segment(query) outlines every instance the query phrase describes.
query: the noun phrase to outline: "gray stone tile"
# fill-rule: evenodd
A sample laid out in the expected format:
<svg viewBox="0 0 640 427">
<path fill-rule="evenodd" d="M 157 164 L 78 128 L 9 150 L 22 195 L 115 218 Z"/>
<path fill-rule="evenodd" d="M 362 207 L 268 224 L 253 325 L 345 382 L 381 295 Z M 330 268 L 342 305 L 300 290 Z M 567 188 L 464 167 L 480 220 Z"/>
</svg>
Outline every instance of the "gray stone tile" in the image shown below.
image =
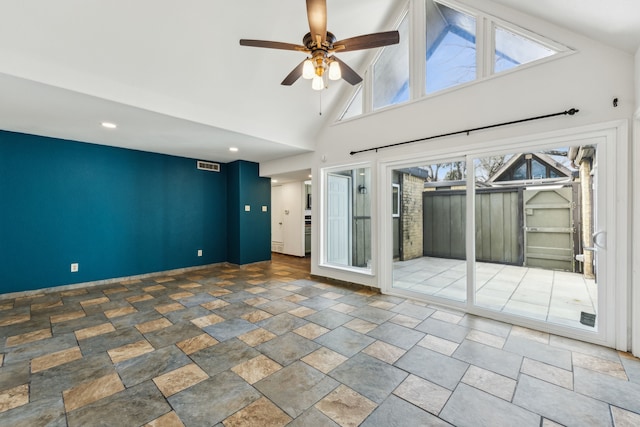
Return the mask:
<svg viewBox="0 0 640 427">
<path fill-rule="evenodd" d="M 102 324 L 108 321 L 104 313 L 96 313 L 96 314 L 62 322 L 52 324 L 52 335 L 55 337 L 78 330 Z M 81 309 L 73 311 L 80 311 Z"/>
<path fill-rule="evenodd" d="M 294 418 L 300 415 L 325 396 L 336 388 L 340 383 L 302 362 L 298 361 L 278 371 L 255 384 L 253 386 L 277 405 L 289 415 Z M 285 387 L 281 386 L 284 384 L 288 385 Z"/>
<path fill-rule="evenodd" d="M 152 381 L 147 381 L 123 391 L 90 404 L 67 414 L 68 427 L 113 426 L 119 425 L 126 426 L 143 425 L 172 410 L 170 406 Z"/>
<path fill-rule="evenodd" d="M 232 293 L 219 296 L 218 298 L 233 304 L 234 303 L 240 303 L 245 300 L 255 297 L 255 295 L 248 292 L 241 291 L 237 291 Z M 251 287 L 251 285 L 242 285 L 237 288 L 244 288 Z M 232 287 L 224 287 L 228 290 L 233 290 Z"/>
<path fill-rule="evenodd" d="M 219 341 L 226 341 L 248 332 L 252 330 L 257 329 L 256 325 L 243 319 L 234 318 L 205 327 L 203 330 L 215 338 Z"/>
<path fill-rule="evenodd" d="M 517 405 L 557 422 L 567 426 L 612 426 L 608 404 L 551 384 L 525 375 L 521 375 L 513 401 Z"/>
<path fill-rule="evenodd" d="M 452 357 L 508 377 L 517 380 L 523 358 L 522 356 L 469 340 L 465 340 L 454 353 Z"/>
<path fill-rule="evenodd" d="M 510 336 L 504 345 L 503 350 L 518 354 L 525 357 L 542 362 L 570 371 L 572 367 L 571 352 L 567 350 L 551 346 L 517 336 Z"/>
<path fill-rule="evenodd" d="M 16 386 L 24 384 L 28 382 L 30 377 L 30 360 L 24 360 L 13 363 L 4 365 L 0 370 L 0 391 L 15 387 Z"/>
<path fill-rule="evenodd" d="M 593 371 L 579 367 L 574 367 L 574 391 L 581 394 L 592 397 L 599 400 L 607 402 L 624 409 L 638 413 L 640 413 L 640 384 L 623 380 L 609 375 Z"/>
<path fill-rule="evenodd" d="M 196 326 L 190 323 L 180 323 L 156 331 L 144 334 L 145 337 L 154 348 L 159 349 L 176 343 L 189 338 L 202 334 L 202 330 Z"/>
<path fill-rule="evenodd" d="M 379 324 L 383 323 L 387 321 L 396 315 L 396 313 L 378 308 L 370 306 L 363 306 L 349 313 L 351 316 L 359 318 L 370 322 Z"/>
<path fill-rule="evenodd" d="M 259 296 L 270 300 L 275 300 L 285 298 L 293 294 L 293 292 L 288 291 L 281 289 L 269 289 L 268 291 L 260 293 Z"/>
<path fill-rule="evenodd" d="M 473 315 L 469 314 L 465 314 L 462 320 L 458 323 L 459 325 L 485 332 L 505 338 L 508 336 L 511 330 L 511 325 L 506 323 Z"/>
<path fill-rule="evenodd" d="M 299 305 L 285 300 L 277 300 L 275 301 L 270 301 L 270 302 L 259 305 L 256 307 L 273 315 L 284 313 L 299 307 Z M 252 295 L 252 299 L 253 298 L 260 295 Z M 256 309 L 254 307 L 252 311 Z"/>
<path fill-rule="evenodd" d="M 33 374 L 31 379 L 30 390 L 30 395 L 31 401 L 36 401 L 50 399 L 54 399 L 61 396 L 62 391 L 69 389 L 78 384 L 108 375 L 114 373 L 115 369 L 107 353 L 102 353 L 82 358 L 73 362 L 64 364 Z"/>
<path fill-rule="evenodd" d="M 314 351 L 321 347 L 320 345 L 297 334 L 290 332 L 254 347 L 259 351 L 280 364 L 286 366 Z"/>
<path fill-rule="evenodd" d="M 380 406 L 378 406 L 360 426 L 363 427 L 406 427 L 409 423 L 413 426 L 450 426 L 450 424 L 423 410 L 391 394 Z"/>
<path fill-rule="evenodd" d="M 527 410 L 465 384 L 460 384 L 456 389 L 439 415 L 443 419 L 456 426 L 483 427 L 497 427 L 501 426 L 508 427 L 539 427 L 541 422 L 540 416 Z"/>
<path fill-rule="evenodd" d="M 630 381 L 640 384 L 640 359 L 632 357 L 631 355 L 625 354 L 619 358 Z"/>
<path fill-rule="evenodd" d="M 342 303 L 347 304 L 358 307 L 362 307 L 368 305 L 371 301 L 370 297 L 365 296 L 356 294 L 351 294 L 337 299 L 336 301 Z"/>
<path fill-rule="evenodd" d="M 163 316 L 153 309 L 149 309 L 146 311 L 141 311 L 132 314 L 114 318 L 110 319 L 111 323 L 113 324 L 116 329 L 122 329 L 135 326 L 135 325 L 159 319 Z M 156 300 L 153 305 L 154 306 L 159 304 Z M 103 321 L 95 324 L 105 323 Z"/>
<path fill-rule="evenodd" d="M 315 341 L 331 349 L 348 357 L 351 357 L 375 341 L 375 339 L 341 326 L 325 334 L 315 339 Z"/>
<path fill-rule="evenodd" d="M 180 350 L 174 346 L 169 346 L 120 363 L 116 364 L 116 369 L 124 385 L 128 388 L 153 378 L 191 363 L 191 360 Z"/>
<path fill-rule="evenodd" d="M 313 298 L 327 292 L 327 290 L 323 289 L 316 288 L 313 286 L 307 286 L 294 292 L 298 294 L 304 296 L 308 298 Z M 291 283 L 295 284 L 295 281 Z"/>
<path fill-rule="evenodd" d="M 425 307 L 414 304 L 409 301 L 405 301 L 392 308 L 390 311 L 412 317 L 418 319 L 424 320 L 436 311 L 433 308 Z"/>
<path fill-rule="evenodd" d="M 425 334 L 393 323 L 386 322 L 367 333 L 367 335 L 404 349 L 407 350 L 411 348 L 425 336 Z"/>
<path fill-rule="evenodd" d="M 469 366 L 468 364 L 436 352 L 417 346 L 410 350 L 395 363 L 395 366 L 448 389 L 453 390 L 464 375 Z"/>
<path fill-rule="evenodd" d="M 239 303 L 235 303 L 213 310 L 214 313 L 217 314 L 226 319 L 238 318 L 255 310 L 255 308 L 247 304 L 241 302 Z"/>
<path fill-rule="evenodd" d="M 334 300 L 322 297 L 323 296 L 316 296 L 299 302 L 300 305 L 319 311 L 330 307 L 338 303 Z"/>
<path fill-rule="evenodd" d="M 237 365 L 260 355 L 258 351 L 237 339 L 232 339 L 199 351 L 190 355 L 191 359 L 203 369 L 207 373 L 212 376 L 229 369 Z"/>
<path fill-rule="evenodd" d="M 144 339 L 143 335 L 136 329 L 132 327 L 122 329 L 78 341 L 83 355 L 88 355 L 95 354 L 136 342 Z"/>
<path fill-rule="evenodd" d="M 340 365 L 329 373 L 330 376 L 351 388 L 376 403 L 380 403 L 386 399 L 391 393 L 407 376 L 407 372 L 367 355 L 360 353 Z"/>
<path fill-rule="evenodd" d="M 200 292 L 195 294 L 194 296 L 185 298 L 180 300 L 180 303 L 187 307 L 192 307 L 200 305 L 218 299 L 209 294 Z M 200 289 L 202 288 L 197 288 Z"/>
<path fill-rule="evenodd" d="M 354 319 L 352 316 L 329 309 L 323 310 L 305 317 L 305 320 L 311 321 L 319 325 L 329 329 L 334 329 Z"/>
<path fill-rule="evenodd" d="M 261 321 L 257 323 L 257 325 L 277 335 L 282 335 L 306 324 L 307 321 L 296 316 L 286 313 L 282 313 Z"/>
<path fill-rule="evenodd" d="M 312 407 L 305 412 L 286 426 L 289 427 L 340 427 L 335 422 L 318 410 L 316 408 Z"/>
<path fill-rule="evenodd" d="M 616 351 L 610 348 L 600 346 L 595 344 L 574 340 L 569 338 L 552 335 L 551 334 L 549 342 L 551 346 L 581 353 L 616 362 L 620 362 L 620 358 Z"/>
<path fill-rule="evenodd" d="M 57 427 L 66 427 L 67 424 L 62 396 L 60 393 L 58 396 L 48 399 L 33 401 L 27 404 L 2 413 L 0 413 L 0 425 L 15 427 L 32 427 L 36 426 Z"/>
<path fill-rule="evenodd" d="M 4 362 L 6 364 L 11 364 L 16 362 L 28 360 L 33 358 L 67 349 L 78 345 L 74 334 L 68 333 L 62 335 L 16 346 L 11 348 L 9 352 L 5 355 Z"/>
<path fill-rule="evenodd" d="M 226 371 L 193 386 L 168 398 L 169 402 L 185 425 L 189 427 L 209 427 L 224 420 L 229 416 L 260 398 L 260 394 L 240 377 L 230 371 Z"/>
<path fill-rule="evenodd" d="M 168 318 L 173 324 L 184 322 L 188 322 L 193 319 L 205 316 L 211 314 L 210 311 L 200 306 L 196 306 L 188 308 L 170 312 L 165 314 L 164 317 Z"/>
<path fill-rule="evenodd" d="M 458 325 L 432 318 L 428 318 L 414 328 L 417 330 L 454 342 L 461 343 L 470 331 L 468 328 Z"/>
</svg>

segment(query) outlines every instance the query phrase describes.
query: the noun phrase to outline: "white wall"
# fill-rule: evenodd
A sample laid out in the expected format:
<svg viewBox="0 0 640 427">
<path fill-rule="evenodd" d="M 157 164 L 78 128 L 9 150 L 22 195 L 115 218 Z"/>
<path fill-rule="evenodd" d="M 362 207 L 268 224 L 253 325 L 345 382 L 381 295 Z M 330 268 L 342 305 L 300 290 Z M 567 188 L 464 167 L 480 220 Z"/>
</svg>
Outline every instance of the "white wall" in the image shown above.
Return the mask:
<svg viewBox="0 0 640 427">
<path fill-rule="evenodd" d="M 623 119 L 630 120 L 635 109 L 634 90 L 634 56 L 612 48 L 544 22 L 484 1 L 485 5 L 491 5 L 491 13 L 529 30 L 571 47 L 575 53 L 553 60 L 497 75 L 482 81 L 466 85 L 399 106 L 329 126 L 320 132 L 312 171 L 314 188 L 320 189 L 321 168 L 371 160 L 373 167 L 381 161 L 397 158 L 409 158 L 437 150 L 458 149 L 474 144 L 491 145 L 494 141 L 510 139 Z M 444 138 L 351 156 L 349 152 L 445 133 L 564 111 L 576 107 L 581 111 L 573 116 L 564 116 L 457 136 Z M 318 265 L 319 248 L 315 247 L 312 256 L 312 274 L 316 274 L 373 286 L 380 286 L 378 277 L 323 268 Z M 314 194 L 314 217 L 319 219 L 319 191 Z M 317 220 L 313 228 L 314 242 L 319 242 Z M 611 103 L 616 96 L 620 99 L 619 106 L 615 109 Z"/>
<path fill-rule="evenodd" d="M 279 188 L 276 193 L 272 188 L 272 197 L 277 193 L 278 200 L 277 203 L 273 203 L 274 209 L 278 209 L 281 211 L 272 211 L 272 217 L 281 219 L 282 223 L 282 236 L 283 248 L 282 253 L 297 256 L 305 256 L 304 237 L 304 193 L 305 191 L 304 182 L 295 182 L 282 185 L 274 188 Z"/>
</svg>

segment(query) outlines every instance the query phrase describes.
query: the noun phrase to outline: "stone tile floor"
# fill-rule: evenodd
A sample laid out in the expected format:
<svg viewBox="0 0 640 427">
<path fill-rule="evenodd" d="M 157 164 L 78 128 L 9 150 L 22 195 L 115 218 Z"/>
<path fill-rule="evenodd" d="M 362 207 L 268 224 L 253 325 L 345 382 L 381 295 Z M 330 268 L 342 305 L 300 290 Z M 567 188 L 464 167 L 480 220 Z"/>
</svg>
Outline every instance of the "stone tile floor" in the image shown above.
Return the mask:
<svg viewBox="0 0 640 427">
<path fill-rule="evenodd" d="M 476 262 L 476 304 L 484 308 L 581 329 L 592 330 L 593 328 L 580 323 L 582 312 L 597 314 L 597 286 L 595 280 L 583 278 L 583 274 L 482 262 Z M 393 266 L 394 288 L 402 289 L 457 301 L 466 301 L 466 262 L 462 260 L 428 257 L 422 257 L 406 261 L 396 261 Z"/>
<path fill-rule="evenodd" d="M 273 262 L 244 268 L 222 265 L 181 274 L 163 275 L 105 285 L 0 300 L 0 425 L 7 426 L 403 426 L 449 425 L 466 426 L 640 426 L 640 362 L 626 353 L 399 298 L 380 295 L 368 289 L 325 283 L 309 278 L 308 260 L 275 255 Z"/>
</svg>

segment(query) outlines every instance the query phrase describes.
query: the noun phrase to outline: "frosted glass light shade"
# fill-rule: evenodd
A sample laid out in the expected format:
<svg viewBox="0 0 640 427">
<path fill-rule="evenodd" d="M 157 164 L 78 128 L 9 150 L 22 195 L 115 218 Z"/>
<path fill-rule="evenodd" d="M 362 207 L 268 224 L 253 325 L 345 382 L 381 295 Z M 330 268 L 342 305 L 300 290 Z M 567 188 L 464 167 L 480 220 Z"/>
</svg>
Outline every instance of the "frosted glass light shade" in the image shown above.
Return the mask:
<svg viewBox="0 0 640 427">
<path fill-rule="evenodd" d="M 305 79 L 312 79 L 315 75 L 315 71 L 313 63 L 310 59 L 306 59 L 303 64 L 303 68 L 302 77 Z"/>
<path fill-rule="evenodd" d="M 312 83 L 312 89 L 315 90 L 319 91 L 324 89 L 324 81 L 322 77 L 317 75 L 316 74 L 313 78 Z"/>
<path fill-rule="evenodd" d="M 329 79 L 332 80 L 337 80 L 341 79 L 341 71 L 339 63 L 336 61 L 334 61 L 330 63 L 329 68 Z"/>
</svg>

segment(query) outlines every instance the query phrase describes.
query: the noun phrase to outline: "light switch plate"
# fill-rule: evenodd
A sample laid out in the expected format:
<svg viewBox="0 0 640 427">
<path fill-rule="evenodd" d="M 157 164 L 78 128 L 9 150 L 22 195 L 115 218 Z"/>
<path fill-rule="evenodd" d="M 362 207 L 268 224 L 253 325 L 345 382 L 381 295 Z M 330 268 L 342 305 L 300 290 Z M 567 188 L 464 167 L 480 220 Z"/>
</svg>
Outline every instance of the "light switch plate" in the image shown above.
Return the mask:
<svg viewBox="0 0 640 427">
<path fill-rule="evenodd" d="M 267 206 L 262 206 L 262 212 L 267 212 L 268 208 L 267 210 Z"/>
<path fill-rule="evenodd" d="M 248 212 L 251 210 L 250 205 L 245 205 L 245 211 Z"/>
</svg>

